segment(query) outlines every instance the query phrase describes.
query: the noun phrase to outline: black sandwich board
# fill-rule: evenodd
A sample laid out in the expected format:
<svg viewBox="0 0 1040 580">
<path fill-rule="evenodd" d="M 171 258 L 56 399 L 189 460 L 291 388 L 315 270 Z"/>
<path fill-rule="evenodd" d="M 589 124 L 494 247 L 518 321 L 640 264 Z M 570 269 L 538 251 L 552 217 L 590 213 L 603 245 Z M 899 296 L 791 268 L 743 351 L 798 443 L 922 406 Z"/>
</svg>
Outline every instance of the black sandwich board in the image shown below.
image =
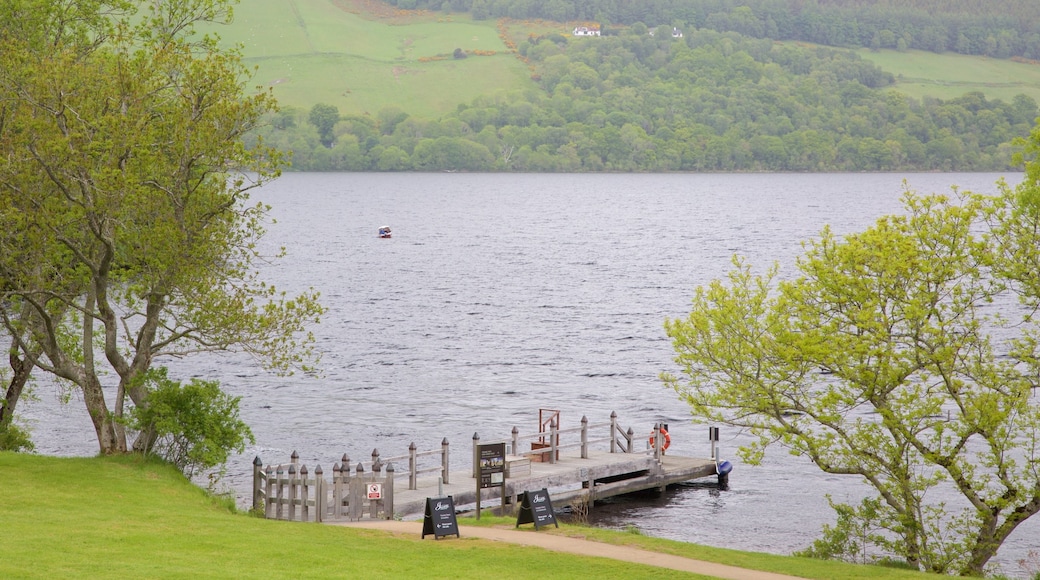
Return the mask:
<svg viewBox="0 0 1040 580">
<path fill-rule="evenodd" d="M 427 498 L 426 502 L 422 538 L 429 534 L 433 534 L 436 540 L 444 536 L 453 535 L 459 537 L 457 518 L 452 496 L 438 498 Z"/>
<path fill-rule="evenodd" d="M 518 516 L 516 527 L 526 523 L 533 523 L 536 530 L 540 527 L 552 524 L 558 528 L 559 526 L 556 520 L 548 490 L 544 488 L 534 492 L 525 491 L 523 497 Z"/>
</svg>

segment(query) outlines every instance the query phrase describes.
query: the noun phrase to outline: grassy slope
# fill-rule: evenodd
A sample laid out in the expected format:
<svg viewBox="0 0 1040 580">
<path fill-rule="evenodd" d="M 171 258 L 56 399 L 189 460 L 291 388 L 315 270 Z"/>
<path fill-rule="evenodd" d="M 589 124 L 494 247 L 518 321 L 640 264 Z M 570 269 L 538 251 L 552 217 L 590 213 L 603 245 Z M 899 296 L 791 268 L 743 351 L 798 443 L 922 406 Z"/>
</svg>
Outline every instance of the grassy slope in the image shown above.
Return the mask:
<svg viewBox="0 0 1040 580">
<path fill-rule="evenodd" d="M 357 9 L 348 3 L 329 0 L 244 0 L 235 8 L 235 23 L 217 30 L 225 42 L 243 44 L 246 65 L 259 67 L 253 84 L 274 87 L 274 95 L 285 105 L 308 108 L 319 101 L 337 106 L 343 114 L 374 114 L 384 106 L 393 105 L 418 116 L 437 116 L 481 95 L 534 86 L 526 66 L 509 53 L 499 36 L 493 21 L 476 22 L 463 15 L 449 16 L 413 12 L 406 17 L 389 12 L 366 19 L 344 8 Z M 459 61 L 450 57 L 456 48 L 497 52 L 491 56 L 473 56 Z M 419 60 L 446 55 L 444 60 L 424 62 Z"/>
<path fill-rule="evenodd" d="M 129 457 L 103 458 L 58 458 L 0 452 L 0 486 L 5 501 L 0 502 L 0 532 L 5 552 L 0 561 L 0 578 L 201 578 L 255 577 L 330 578 L 334 577 L 439 578 L 698 578 L 679 572 L 596 558 L 588 558 L 465 537 L 438 541 L 342 527 L 272 521 L 236 515 L 184 479 L 170 467 Z M 922 579 L 922 573 L 731 551 L 602 530 L 564 526 L 559 533 L 587 535 L 601 540 L 741 566 L 823 579 Z M 497 524 L 509 526 L 514 520 L 498 518 Z"/>
<path fill-rule="evenodd" d="M 928 96 L 946 99 L 960 96 L 971 91 L 982 91 L 989 100 L 1000 99 L 1008 103 L 1018 94 L 1025 94 L 1040 102 L 1040 65 L 983 57 L 960 55 L 951 53 L 939 54 L 920 51 L 899 52 L 890 50 L 875 52 L 863 49 L 858 54 L 898 77 L 894 88 L 917 99 Z"/>
</svg>

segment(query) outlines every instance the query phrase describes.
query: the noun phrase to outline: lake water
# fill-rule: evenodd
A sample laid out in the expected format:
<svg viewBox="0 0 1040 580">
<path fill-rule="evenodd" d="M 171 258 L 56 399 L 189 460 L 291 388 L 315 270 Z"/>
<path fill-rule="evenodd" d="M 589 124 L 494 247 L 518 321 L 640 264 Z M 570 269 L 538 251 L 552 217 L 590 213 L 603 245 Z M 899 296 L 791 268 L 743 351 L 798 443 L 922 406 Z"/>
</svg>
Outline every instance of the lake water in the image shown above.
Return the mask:
<svg viewBox="0 0 1040 580">
<path fill-rule="evenodd" d="M 266 463 L 283 461 L 295 449 L 305 464 L 329 467 L 346 452 L 357 462 L 377 448 L 385 455 L 402 455 L 413 440 L 421 450 L 437 448 L 444 437 L 453 445 L 453 464 L 464 464 L 474 432 L 486 441 L 507 438 L 513 425 L 528 433 L 537 430 L 539 408 L 560 409 L 563 428 L 577 427 L 583 414 L 597 424 L 616 411 L 622 424 L 648 434 L 655 421 L 669 423 L 674 453 L 707 457 L 707 428 L 691 424 L 686 406 L 656 378 L 663 371 L 676 371 L 663 321 L 686 315 L 695 287 L 727 274 L 733 254 L 746 256 L 759 272 L 776 260 L 788 274 L 802 242 L 828 224 L 839 234 L 862 230 L 883 214 L 899 212 L 904 180 L 919 192 L 946 192 L 951 185 L 976 191 L 995 192 L 997 174 L 561 175 L 435 174 L 288 174 L 254 194 L 253 199 L 270 203 L 275 219 L 265 243 L 286 248 L 287 258 L 265 269 L 266 278 L 291 292 L 314 286 L 330 311 L 315 331 L 323 354 L 322 378 L 268 376 L 246 357 L 203 357 L 166 362 L 175 377 L 219 379 L 226 390 L 242 397 L 242 414 L 257 436 L 257 445 L 229 464 L 228 480 L 243 503 L 248 501 L 250 462 L 258 454 Z M 735 463 L 730 490 L 721 492 L 711 485 L 688 485 L 654 499 L 620 500 L 594 508 L 594 523 L 610 527 L 635 526 L 652 535 L 724 547 L 786 554 L 806 547 L 833 518 L 824 496 L 856 502 L 863 490 L 854 478 L 829 476 L 777 449 L 760 468 L 741 465 L 731 453 L 744 440 L 742 433 L 722 428 L 721 454 Z M 79 403 L 63 409 L 45 389 L 39 402 L 21 409 L 33 425 L 40 453 L 84 456 L 97 451 L 93 432 Z M 1020 574 L 1015 562 L 1040 544 L 1040 522 L 1034 517 L 1007 542 L 998 559 L 1005 573 Z M 393 239 L 377 239 L 380 225 L 392 225 Z"/>
</svg>

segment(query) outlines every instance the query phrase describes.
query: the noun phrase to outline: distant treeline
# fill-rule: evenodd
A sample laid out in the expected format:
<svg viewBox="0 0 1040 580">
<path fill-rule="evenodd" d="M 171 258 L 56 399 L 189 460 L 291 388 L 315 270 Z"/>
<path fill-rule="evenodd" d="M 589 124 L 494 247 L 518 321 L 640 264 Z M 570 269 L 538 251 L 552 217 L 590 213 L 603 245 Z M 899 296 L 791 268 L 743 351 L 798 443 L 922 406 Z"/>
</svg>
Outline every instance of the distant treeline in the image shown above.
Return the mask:
<svg viewBox="0 0 1040 580">
<path fill-rule="evenodd" d="M 890 171 L 925 170 L 1000 171 L 1010 168 L 1013 138 L 1028 135 L 1038 115 L 1037 101 L 1022 94 L 1009 103 L 972 93 L 956 99 L 918 101 L 885 88 L 893 77 L 852 53 L 842 50 L 803 47 L 707 30 L 692 30 L 681 40 L 664 33 L 651 36 L 645 26 L 635 25 L 617 36 L 577 40 L 558 34 L 522 41 L 516 49 L 533 66 L 542 89 L 480 98 L 439 119 L 418 119 L 390 106 L 371 116 L 327 117 L 322 110 L 282 112 L 265 132 L 265 141 L 293 153 L 293 167 L 298 170 L 392 171 L 405 170 L 531 171 Z"/>
<path fill-rule="evenodd" d="M 477 19 L 502 18 L 590 22 L 602 26 L 605 33 L 612 33 L 612 26 L 642 23 L 652 27 L 663 25 L 678 27 L 685 32 L 693 28 L 738 32 L 751 37 L 803 41 L 833 46 L 908 49 L 990 56 L 998 58 L 1021 57 L 1040 60 L 1040 3 L 1036 0 L 581 0 L 386 0 L 397 7 L 471 13 Z"/>
</svg>

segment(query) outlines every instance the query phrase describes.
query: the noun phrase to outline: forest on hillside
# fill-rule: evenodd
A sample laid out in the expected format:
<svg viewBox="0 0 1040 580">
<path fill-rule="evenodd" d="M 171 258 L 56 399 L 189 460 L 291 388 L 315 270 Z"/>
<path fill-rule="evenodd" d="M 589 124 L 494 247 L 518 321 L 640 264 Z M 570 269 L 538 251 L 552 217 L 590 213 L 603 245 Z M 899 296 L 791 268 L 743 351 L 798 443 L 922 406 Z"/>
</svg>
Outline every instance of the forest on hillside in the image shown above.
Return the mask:
<svg viewBox="0 0 1040 580">
<path fill-rule="evenodd" d="M 730 31 L 756 38 L 803 41 L 832 46 L 927 50 L 1002 58 L 1019 57 L 1040 61 L 1040 3 L 1035 0 L 387 0 L 402 9 L 423 9 L 448 12 L 469 12 L 477 19 L 544 19 L 562 22 L 585 21 L 602 27 L 605 34 L 617 32 L 617 27 L 642 23 L 652 28 L 661 25 L 673 26 L 685 31 L 700 28 L 724 32 Z"/>
<path fill-rule="evenodd" d="M 894 79 L 871 63 L 846 50 L 780 44 L 735 33 L 694 28 L 681 38 L 672 38 L 670 26 L 662 26 L 653 37 L 645 25 L 636 24 L 612 36 L 579 39 L 560 34 L 529 38 L 516 45 L 516 54 L 530 65 L 541 88 L 480 98 L 439 119 L 413 118 L 391 104 L 373 115 L 342 117 L 327 104 L 308 111 L 283 110 L 261 134 L 266 142 L 291 153 L 294 170 L 399 171 L 607 171 L 640 172 L 687 171 L 1002 171 L 1011 168 L 1014 138 L 1028 136 L 1039 113 L 1036 100 L 1021 94 L 1010 102 L 988 99 L 980 92 L 953 99 L 916 100 L 886 88 Z"/>
</svg>

